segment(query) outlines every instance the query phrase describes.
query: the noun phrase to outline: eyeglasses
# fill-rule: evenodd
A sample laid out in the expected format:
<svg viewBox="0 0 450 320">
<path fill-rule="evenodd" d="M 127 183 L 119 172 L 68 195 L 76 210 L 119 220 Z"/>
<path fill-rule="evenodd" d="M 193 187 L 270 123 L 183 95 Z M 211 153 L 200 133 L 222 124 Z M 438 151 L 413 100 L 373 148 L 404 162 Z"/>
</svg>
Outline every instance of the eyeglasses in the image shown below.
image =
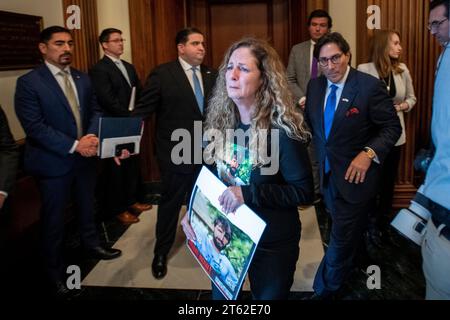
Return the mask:
<svg viewBox="0 0 450 320">
<path fill-rule="evenodd" d="M 444 20 L 438 21 L 434 21 L 428 24 L 427 29 L 431 31 L 432 30 L 438 30 L 445 21 L 449 19 L 447 18 L 442 19 Z"/>
<path fill-rule="evenodd" d="M 126 41 L 126 39 L 125 39 L 113 39 L 115 40 L 110 40 L 106 42 L 121 43 Z"/>
<path fill-rule="evenodd" d="M 343 54 L 342 52 L 341 54 L 337 54 L 331 57 L 332 58 L 320 57 L 318 60 L 319 64 L 323 67 L 327 67 L 328 65 L 328 61 L 331 61 L 333 65 L 334 64 L 338 64 L 340 61 Z"/>
</svg>

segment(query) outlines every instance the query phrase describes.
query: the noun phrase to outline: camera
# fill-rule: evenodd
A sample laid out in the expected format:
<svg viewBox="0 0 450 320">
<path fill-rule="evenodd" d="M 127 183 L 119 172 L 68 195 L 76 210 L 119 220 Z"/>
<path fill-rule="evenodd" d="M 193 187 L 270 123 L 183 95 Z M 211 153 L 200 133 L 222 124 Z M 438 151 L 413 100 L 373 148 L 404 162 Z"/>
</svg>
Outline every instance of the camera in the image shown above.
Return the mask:
<svg viewBox="0 0 450 320">
<path fill-rule="evenodd" d="M 431 216 L 431 214 L 427 208 L 427 198 L 422 194 L 420 192 L 420 188 L 415 197 L 411 202 L 409 208 L 401 209 L 397 215 L 391 223 L 391 227 L 392 226 L 401 234 L 418 245 L 421 245 L 424 237 L 427 223 Z"/>
</svg>

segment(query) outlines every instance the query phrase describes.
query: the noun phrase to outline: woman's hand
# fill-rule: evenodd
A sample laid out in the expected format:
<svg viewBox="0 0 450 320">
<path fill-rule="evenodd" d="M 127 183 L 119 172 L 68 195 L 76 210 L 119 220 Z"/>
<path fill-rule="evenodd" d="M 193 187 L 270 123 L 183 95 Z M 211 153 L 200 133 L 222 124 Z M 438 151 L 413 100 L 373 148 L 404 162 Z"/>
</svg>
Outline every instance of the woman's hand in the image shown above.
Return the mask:
<svg viewBox="0 0 450 320">
<path fill-rule="evenodd" d="M 222 211 L 226 214 L 231 213 L 235 213 L 236 211 L 244 202 L 242 191 L 241 187 L 235 186 L 231 186 L 233 187 L 228 187 L 219 198 L 219 202 L 222 207 Z"/>
<path fill-rule="evenodd" d="M 404 102 L 401 103 L 397 105 L 394 105 L 395 108 L 397 112 L 401 111 L 405 111 L 409 109 L 409 107 L 408 103 L 404 101 Z"/>
<path fill-rule="evenodd" d="M 182 218 L 181 223 L 182 228 L 188 240 L 195 241 L 196 241 L 196 237 L 195 233 L 190 224 L 188 215 L 190 214 L 186 213 L 184 217 Z"/>
</svg>

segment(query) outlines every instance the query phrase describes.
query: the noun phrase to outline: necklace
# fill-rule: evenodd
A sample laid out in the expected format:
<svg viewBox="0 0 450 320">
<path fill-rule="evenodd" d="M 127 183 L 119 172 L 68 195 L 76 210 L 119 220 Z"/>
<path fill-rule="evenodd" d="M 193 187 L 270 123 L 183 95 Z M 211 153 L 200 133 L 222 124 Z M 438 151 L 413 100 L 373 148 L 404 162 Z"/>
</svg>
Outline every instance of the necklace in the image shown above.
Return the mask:
<svg viewBox="0 0 450 320">
<path fill-rule="evenodd" d="M 389 74 L 388 79 L 388 83 L 386 83 L 386 80 L 384 78 L 382 79 L 386 86 L 388 93 L 390 93 L 391 81 L 391 74 Z"/>
</svg>

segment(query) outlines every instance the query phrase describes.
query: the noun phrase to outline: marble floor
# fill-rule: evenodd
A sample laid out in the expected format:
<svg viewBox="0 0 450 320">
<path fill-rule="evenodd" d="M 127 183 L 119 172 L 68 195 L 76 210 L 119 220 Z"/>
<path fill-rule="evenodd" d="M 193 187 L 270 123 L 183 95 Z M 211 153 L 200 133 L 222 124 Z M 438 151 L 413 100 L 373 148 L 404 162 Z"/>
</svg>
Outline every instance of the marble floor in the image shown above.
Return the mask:
<svg viewBox="0 0 450 320">
<path fill-rule="evenodd" d="M 83 258 L 75 223 L 69 223 L 65 244 L 65 260 L 68 265 L 74 264 L 80 266 L 84 285 L 75 300 L 125 300 L 129 301 L 144 300 L 210 300 L 209 280 L 187 251 L 181 233 L 177 238 L 176 244 L 169 261 L 169 272 L 166 280 L 155 281 L 151 276 L 150 266 L 153 252 L 153 233 L 156 205 L 152 210 L 141 214 L 141 222 L 131 226 L 124 226 L 114 218 L 109 219 L 98 227 L 106 244 L 125 250 L 123 256 L 119 259 L 109 262 Z M 346 284 L 340 298 L 344 300 L 422 300 L 425 293 L 425 283 L 421 268 L 421 257 L 419 247 L 400 236 L 392 228 L 388 233 L 388 237 L 381 248 L 370 258 L 366 253 L 361 255 L 350 279 Z M 10 293 L 10 297 L 31 298 L 44 298 L 48 295 L 39 265 L 38 230 L 36 230 L 13 246 L 6 246 L 2 253 L 6 258 L 1 265 L 0 279 L 3 289 Z M 303 229 L 300 258 L 295 281 L 289 300 L 297 300 L 309 295 L 314 274 L 320 259 L 327 247 L 329 230 L 329 222 L 322 206 L 318 205 L 302 214 Z M 381 273 L 381 290 L 371 290 L 367 289 L 367 268 L 372 265 L 380 266 Z M 249 301 L 250 295 L 246 290 L 241 299 Z"/>
<path fill-rule="evenodd" d="M 198 290 L 205 291 L 210 290 L 211 286 L 209 279 L 203 271 L 185 244 L 185 236 L 179 226 L 175 243 L 168 260 L 168 271 L 167 276 L 160 280 L 156 280 L 152 275 L 150 266 L 153 259 L 153 251 L 157 205 L 153 209 L 140 215 L 140 222 L 129 227 L 114 245 L 114 247 L 122 250 L 123 254 L 120 258 L 110 261 L 100 261 L 90 273 L 83 279 L 82 286 L 129 288 L 173 289 L 182 290 Z M 324 253 L 314 206 L 299 212 L 303 226 L 300 247 L 301 256 L 298 261 L 292 292 L 312 292 L 312 284 L 316 271 Z M 243 289 L 249 291 L 249 282 L 245 281 Z M 180 214 L 180 220 L 184 215 L 185 207 Z"/>
</svg>

